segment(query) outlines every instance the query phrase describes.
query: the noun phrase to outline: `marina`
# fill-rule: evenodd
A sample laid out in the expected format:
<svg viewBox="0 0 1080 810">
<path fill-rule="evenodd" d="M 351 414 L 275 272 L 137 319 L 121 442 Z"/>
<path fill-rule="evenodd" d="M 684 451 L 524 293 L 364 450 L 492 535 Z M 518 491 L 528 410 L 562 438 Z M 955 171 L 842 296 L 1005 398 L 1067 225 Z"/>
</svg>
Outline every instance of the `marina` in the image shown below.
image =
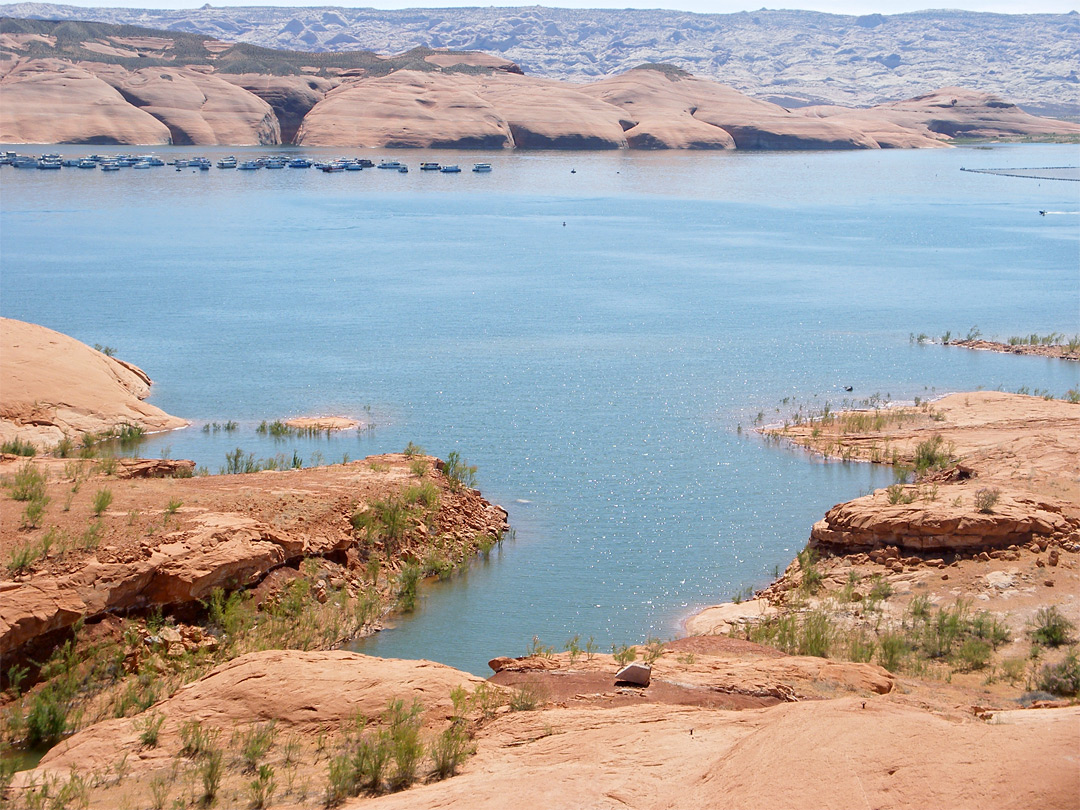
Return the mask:
<svg viewBox="0 0 1080 810">
<path fill-rule="evenodd" d="M 13 151 L 0 152 L 0 165 L 21 169 L 58 170 L 65 168 L 94 169 L 110 172 L 125 168 L 141 170 L 163 167 L 173 167 L 177 172 L 189 168 L 195 171 L 208 171 L 213 167 L 223 170 L 232 169 L 247 171 L 293 169 L 318 169 L 325 173 L 354 172 L 369 168 L 391 170 L 406 175 L 409 171 L 408 164 L 395 160 L 386 160 L 376 163 L 371 159 L 355 157 L 341 157 L 331 160 L 320 161 L 301 156 L 268 155 L 241 161 L 231 155 L 212 162 L 209 158 L 198 156 L 167 161 L 155 155 L 136 156 L 128 154 L 109 156 L 94 154 L 83 157 L 62 157 L 58 154 L 43 154 L 39 156 L 23 155 Z M 462 173 L 458 165 L 441 165 L 436 162 L 419 162 L 418 167 L 420 171 L 447 174 Z M 492 172 L 491 163 L 475 163 L 472 171 L 477 173 Z"/>
</svg>

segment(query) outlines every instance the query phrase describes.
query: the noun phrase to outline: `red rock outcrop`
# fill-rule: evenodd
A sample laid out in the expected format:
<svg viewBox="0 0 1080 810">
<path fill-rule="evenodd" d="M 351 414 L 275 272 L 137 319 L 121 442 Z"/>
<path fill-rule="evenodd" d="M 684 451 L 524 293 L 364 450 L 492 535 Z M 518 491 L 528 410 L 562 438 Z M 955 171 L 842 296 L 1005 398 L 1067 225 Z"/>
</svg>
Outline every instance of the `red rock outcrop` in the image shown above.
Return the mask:
<svg viewBox="0 0 1080 810">
<path fill-rule="evenodd" d="M 133 106 L 114 88 L 90 71 L 59 60 L 26 59 L 17 61 L 14 67 L 0 78 L 0 143 L 102 143 L 165 144 L 170 143 L 170 133 L 166 126 L 150 114 Z"/>
<path fill-rule="evenodd" d="M 893 546 L 905 551 L 924 554 L 979 551 L 1048 540 L 1080 530 L 1080 517 L 1064 503 L 1044 500 L 1019 492 L 998 492 L 999 499 L 990 512 L 979 511 L 975 504 L 975 494 L 983 485 L 977 480 L 963 485 L 952 485 L 940 500 L 890 504 L 888 494 L 883 490 L 833 507 L 812 528 L 810 545 L 844 553 L 849 553 Z"/>
<path fill-rule="evenodd" d="M 145 558 L 121 563 L 104 563 L 92 558 L 76 572 L 58 577 L 37 577 L 21 582 L 0 582 L 0 654 L 8 653 L 49 632 L 69 627 L 81 618 L 92 618 L 109 611 L 135 609 L 153 605 L 185 604 L 208 596 L 214 588 L 233 588 L 251 584 L 271 570 L 302 554 L 305 543 L 266 525 L 234 515 L 202 515 L 200 527 L 173 535 L 167 542 L 145 552 Z"/>
<path fill-rule="evenodd" d="M 142 401 L 150 394 L 151 379 L 136 366 L 105 355 L 70 337 L 41 326 L 11 319 L 0 319 L 0 440 L 19 438 L 41 447 L 52 447 L 65 436 L 107 431 L 126 423 L 140 426 L 149 431 L 167 430 L 187 426 L 187 421 L 170 415 Z"/>
</svg>

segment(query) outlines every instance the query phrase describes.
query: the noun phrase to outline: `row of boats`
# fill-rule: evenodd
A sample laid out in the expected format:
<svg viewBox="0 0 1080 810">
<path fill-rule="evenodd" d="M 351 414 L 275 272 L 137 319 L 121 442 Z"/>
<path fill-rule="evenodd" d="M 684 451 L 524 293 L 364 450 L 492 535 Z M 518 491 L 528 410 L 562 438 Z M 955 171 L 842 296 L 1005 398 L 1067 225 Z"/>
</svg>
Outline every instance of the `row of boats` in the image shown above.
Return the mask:
<svg viewBox="0 0 1080 810">
<path fill-rule="evenodd" d="M 177 171 L 187 168 L 208 171 L 214 165 L 219 169 L 255 170 L 304 169 L 314 168 L 329 173 L 375 168 L 408 173 L 409 165 L 395 160 L 383 161 L 377 164 L 367 158 L 340 158 L 330 161 L 316 161 L 303 157 L 270 156 L 240 161 L 234 155 L 217 160 L 216 164 L 206 157 L 178 158 L 168 162 L 154 155 L 116 155 L 112 156 L 92 155 L 81 158 L 63 158 L 57 154 L 46 154 L 36 157 L 5 152 L 0 154 L 0 165 L 10 165 L 16 168 L 34 168 L 48 170 L 58 170 L 62 168 L 97 169 L 104 171 L 118 171 L 122 168 L 143 169 L 173 165 Z M 453 174 L 463 171 L 457 164 L 441 165 L 436 162 L 424 162 L 419 165 L 420 171 Z M 478 173 L 490 172 L 492 168 L 489 163 L 474 163 L 472 171 Z"/>
</svg>

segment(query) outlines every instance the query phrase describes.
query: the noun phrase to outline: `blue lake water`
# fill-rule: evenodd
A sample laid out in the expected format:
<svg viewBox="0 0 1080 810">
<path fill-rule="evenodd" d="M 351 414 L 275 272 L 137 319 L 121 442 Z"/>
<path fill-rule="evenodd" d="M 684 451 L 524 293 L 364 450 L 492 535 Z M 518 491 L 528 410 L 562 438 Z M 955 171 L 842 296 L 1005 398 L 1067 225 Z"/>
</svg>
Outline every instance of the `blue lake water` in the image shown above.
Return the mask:
<svg viewBox="0 0 1080 810">
<path fill-rule="evenodd" d="M 483 493 L 508 508 L 516 537 L 451 581 L 430 586 L 416 614 L 361 645 L 370 654 L 434 659 L 483 674 L 490 656 L 523 653 L 535 635 L 559 648 L 571 635 L 594 636 L 601 646 L 679 634 L 680 621 L 697 607 L 727 599 L 744 585 L 762 585 L 804 545 L 811 525 L 833 504 L 891 482 L 891 472 L 861 464 L 825 463 L 789 449 L 767 446 L 748 431 L 757 414 L 781 420 L 785 396 L 818 405 L 879 393 L 900 401 L 981 387 L 1047 389 L 1057 396 L 1080 385 L 1076 364 L 910 343 L 909 333 L 965 332 L 975 324 L 987 336 L 1080 329 L 1080 184 L 960 172 L 967 168 L 1060 166 L 1080 164 L 1078 146 L 1022 146 L 922 151 L 735 154 L 558 153 L 502 154 L 393 153 L 414 166 L 408 176 L 374 169 L 331 175 L 310 171 L 0 171 L 0 314 L 53 327 L 88 343 L 108 345 L 155 377 L 152 403 L 196 422 L 194 428 L 150 439 L 141 452 L 192 458 L 216 471 L 236 445 L 261 456 L 297 450 L 311 462 L 400 450 L 411 440 L 440 457 L 455 449 L 478 468 Z M 254 433 L 259 420 L 331 412 L 369 419 L 376 428 L 326 439 L 275 442 Z M 463 164 L 462 175 L 432 175 L 414 170 L 423 158 Z M 202 422 L 238 420 L 234 434 L 203 434 Z M 158 154 L 221 156 L 223 150 L 167 149 Z M 475 159 L 491 160 L 489 176 L 466 171 Z M 73 156 L 104 148 L 66 147 Z"/>
</svg>

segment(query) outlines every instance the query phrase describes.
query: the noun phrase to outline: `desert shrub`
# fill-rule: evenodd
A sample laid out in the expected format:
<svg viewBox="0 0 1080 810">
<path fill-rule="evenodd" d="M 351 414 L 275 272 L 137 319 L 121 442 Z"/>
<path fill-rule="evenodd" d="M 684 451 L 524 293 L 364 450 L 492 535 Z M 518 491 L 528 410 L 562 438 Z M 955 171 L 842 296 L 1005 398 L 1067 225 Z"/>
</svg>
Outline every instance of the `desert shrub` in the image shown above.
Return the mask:
<svg viewBox="0 0 1080 810">
<path fill-rule="evenodd" d="M 978 512 L 988 514 L 993 513 L 994 509 L 1000 498 L 1000 491 L 996 489 L 983 487 L 977 490 L 974 496 L 974 503 Z"/>
<path fill-rule="evenodd" d="M 797 652 L 801 655 L 821 657 L 827 657 L 834 632 L 832 622 L 824 611 L 816 610 L 805 615 L 800 625 L 800 631 Z"/>
<path fill-rule="evenodd" d="M 39 556 L 39 548 L 36 544 L 30 543 L 26 543 L 13 549 L 10 557 L 6 566 L 8 571 L 13 575 L 24 573 L 30 569 Z"/>
<path fill-rule="evenodd" d="M 397 576 L 397 600 L 399 608 L 406 613 L 415 609 L 418 596 L 418 589 L 421 576 L 421 570 L 419 566 L 413 563 L 407 563 Z"/>
<path fill-rule="evenodd" d="M 913 503 L 917 495 L 916 490 L 908 490 L 903 484 L 898 483 L 890 485 L 886 489 L 887 496 L 890 505 L 901 505 Z"/>
<path fill-rule="evenodd" d="M 424 454 L 424 448 L 411 441 L 406 446 L 403 452 L 406 457 L 410 459 Z"/>
<path fill-rule="evenodd" d="M 851 633 L 846 640 L 847 644 L 846 655 L 847 659 L 855 662 L 868 663 L 872 660 L 877 647 L 877 642 L 864 631 L 860 631 Z"/>
<path fill-rule="evenodd" d="M 31 461 L 27 461 L 16 471 L 11 481 L 8 485 L 11 491 L 11 497 L 17 501 L 28 501 L 45 497 L 46 474 L 35 467 Z"/>
<path fill-rule="evenodd" d="M 68 714 L 70 710 L 70 701 L 61 693 L 61 689 L 50 684 L 34 695 L 29 712 L 26 717 L 26 743 L 32 748 L 50 746 L 59 740 L 69 729 Z"/>
<path fill-rule="evenodd" d="M 616 647 L 614 644 L 612 648 L 614 658 L 620 667 L 624 667 L 637 659 L 637 650 L 636 646 L 621 645 L 621 647 Z"/>
<path fill-rule="evenodd" d="M 817 593 L 823 582 L 823 576 L 817 565 L 817 553 L 812 549 L 806 548 L 797 553 L 797 561 L 802 574 L 801 588 L 806 592 L 812 594 Z"/>
<path fill-rule="evenodd" d="M 961 669 L 970 670 L 981 670 L 988 665 L 993 648 L 989 642 L 976 638 L 968 638 L 961 645 L 956 654 L 956 663 Z"/>
<path fill-rule="evenodd" d="M 444 779 L 454 775 L 459 767 L 467 758 L 469 751 L 469 738 L 463 727 L 459 723 L 454 723 L 440 734 L 432 744 L 430 753 L 433 765 L 433 774 L 439 779 Z"/>
<path fill-rule="evenodd" d="M 219 734 L 218 730 L 205 728 L 200 721 L 185 721 L 180 727 L 181 746 L 180 755 L 195 759 L 202 758 L 214 751 L 218 750 L 216 745 Z"/>
<path fill-rule="evenodd" d="M 253 724 L 244 731 L 239 733 L 239 738 L 241 753 L 246 772 L 255 772 L 258 768 L 260 762 L 273 745 L 276 738 L 276 724 L 274 720 L 261 724 Z"/>
<path fill-rule="evenodd" d="M 889 598 L 893 593 L 893 589 L 891 584 L 887 579 L 880 575 L 875 575 L 872 579 L 872 583 L 870 591 L 867 598 L 872 601 L 883 601 Z"/>
<path fill-rule="evenodd" d="M 1069 642 L 1075 628 L 1072 622 L 1065 618 L 1054 605 L 1037 610 L 1032 631 L 1032 637 L 1035 642 L 1046 646 L 1057 647 Z"/>
<path fill-rule="evenodd" d="M 458 490 L 462 488 L 475 488 L 477 467 L 467 465 L 456 451 L 451 451 L 448 455 L 444 465 L 443 472 L 452 490 Z"/>
<path fill-rule="evenodd" d="M 485 682 L 478 685 L 474 690 L 471 701 L 480 713 L 483 719 L 489 719 L 494 717 L 499 708 L 504 704 L 503 696 L 499 689 Z"/>
<path fill-rule="evenodd" d="M 878 652 L 880 665 L 891 672 L 897 672 L 909 651 L 909 647 L 907 641 L 901 633 L 885 633 L 878 638 Z"/>
<path fill-rule="evenodd" d="M 651 666 L 654 662 L 661 658 L 664 652 L 664 643 L 658 638 L 651 637 L 646 641 L 645 650 L 643 654 L 643 659 L 645 663 Z"/>
<path fill-rule="evenodd" d="M 214 747 L 203 751 L 202 760 L 199 766 L 198 771 L 203 788 L 201 800 L 203 805 L 208 807 L 214 803 L 219 789 L 224 768 L 224 758 L 221 749 Z"/>
<path fill-rule="evenodd" d="M 400 790 L 409 786 L 415 781 L 419 765 L 424 753 L 424 746 L 420 738 L 421 715 L 422 707 L 418 700 L 407 707 L 403 700 L 390 700 L 385 717 L 388 722 L 391 756 L 394 766 L 388 778 L 388 785 L 391 790 Z"/>
<path fill-rule="evenodd" d="M 261 810 L 268 805 L 276 788 L 273 768 L 266 764 L 258 766 L 257 777 L 248 784 L 249 806 L 254 810 Z"/>
<path fill-rule="evenodd" d="M 35 528 L 39 525 L 48 504 L 50 500 L 48 496 L 42 496 L 31 499 L 27 504 L 23 513 L 22 522 L 23 526 L 27 528 Z"/>
<path fill-rule="evenodd" d="M 545 699 L 543 688 L 537 682 L 527 681 L 516 687 L 512 692 L 509 703 L 510 710 L 513 712 L 534 710 L 544 703 Z"/>
<path fill-rule="evenodd" d="M 1039 672 L 1038 688 L 1054 695 L 1073 697 L 1080 695 L 1080 661 L 1075 650 L 1067 654 L 1065 659 L 1056 664 L 1045 664 Z"/>
</svg>

